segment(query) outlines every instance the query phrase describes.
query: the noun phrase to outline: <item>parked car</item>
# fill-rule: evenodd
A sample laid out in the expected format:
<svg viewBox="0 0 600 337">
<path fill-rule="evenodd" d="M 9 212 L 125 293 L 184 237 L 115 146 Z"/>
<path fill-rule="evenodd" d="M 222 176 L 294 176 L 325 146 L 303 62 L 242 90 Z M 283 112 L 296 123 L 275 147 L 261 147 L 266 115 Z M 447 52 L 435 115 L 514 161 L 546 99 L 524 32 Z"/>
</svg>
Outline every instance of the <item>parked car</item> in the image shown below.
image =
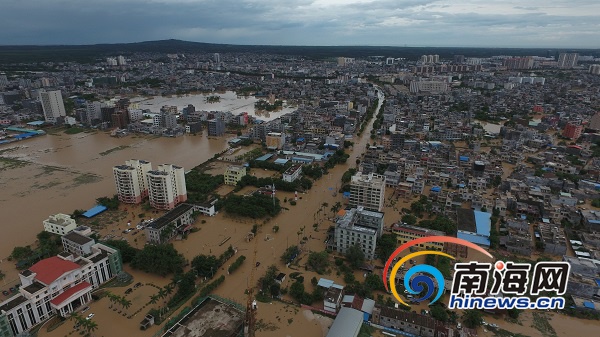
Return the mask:
<svg viewBox="0 0 600 337">
<path fill-rule="evenodd" d="M 90 313 L 86 318 L 86 320 L 89 320 L 95 316 L 95 314 L 94 313 Z"/>
<path fill-rule="evenodd" d="M 129 294 L 134 290 L 132 288 L 128 288 L 125 292 L 125 294 Z"/>
<path fill-rule="evenodd" d="M 457 324 L 457 328 L 460 329 L 462 328 L 461 322 L 458 322 Z"/>
<path fill-rule="evenodd" d="M 137 282 L 134 286 L 133 288 L 136 289 L 140 287 L 141 285 L 142 287 L 142 283 L 141 282 Z"/>
<path fill-rule="evenodd" d="M 8 296 L 10 293 L 8 291 L 4 290 L 3 292 L 2 290 L 2 294 L 6 296 Z"/>
<path fill-rule="evenodd" d="M 256 267 L 260 266 L 260 262 L 256 262 Z"/>
</svg>

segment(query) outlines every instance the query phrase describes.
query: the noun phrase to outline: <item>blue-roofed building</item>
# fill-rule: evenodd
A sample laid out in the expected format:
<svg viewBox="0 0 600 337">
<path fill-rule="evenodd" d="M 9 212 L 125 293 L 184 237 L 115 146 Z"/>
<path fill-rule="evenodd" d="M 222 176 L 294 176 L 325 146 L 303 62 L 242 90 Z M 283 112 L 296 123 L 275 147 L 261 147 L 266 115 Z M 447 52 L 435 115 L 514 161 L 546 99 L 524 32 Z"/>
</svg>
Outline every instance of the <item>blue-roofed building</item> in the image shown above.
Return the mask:
<svg viewBox="0 0 600 337">
<path fill-rule="evenodd" d="M 275 160 L 274 163 L 280 165 L 284 165 L 290 160 L 283 158 L 279 158 Z"/>
<path fill-rule="evenodd" d="M 82 215 L 87 218 L 91 218 L 107 210 L 107 207 L 102 205 L 97 205 L 83 213 Z"/>
<path fill-rule="evenodd" d="M 274 154 L 266 154 L 262 156 L 255 159 L 257 161 L 266 161 L 274 156 L 272 155 Z"/>
<path fill-rule="evenodd" d="M 477 228 L 477 234 L 487 236 L 489 237 L 490 233 L 491 225 L 491 213 L 484 212 L 478 211 L 474 211 L 476 228 Z"/>
<path fill-rule="evenodd" d="M 593 302 L 589 301 L 585 301 L 584 300 L 583 305 L 585 308 L 595 310 L 595 306 Z"/>
<path fill-rule="evenodd" d="M 461 156 L 460 155 L 459 160 L 463 162 L 467 162 L 469 161 L 469 157 L 465 156 Z"/>
<path fill-rule="evenodd" d="M 440 186 L 434 186 L 429 190 L 432 192 L 438 193 L 442 191 L 440 190 L 442 190 Z"/>
<path fill-rule="evenodd" d="M 31 121 L 33 122 L 28 122 L 27 125 L 34 126 L 40 126 L 44 124 L 46 122 L 44 121 Z"/>
<path fill-rule="evenodd" d="M 312 164 L 314 161 L 314 159 L 309 157 L 305 157 L 295 156 L 290 158 L 293 163 L 304 164 Z"/>
<path fill-rule="evenodd" d="M 457 233 L 457 238 L 465 240 L 478 245 L 480 246 L 489 247 L 490 243 L 489 236 L 485 236 L 474 233 L 459 230 Z"/>
</svg>

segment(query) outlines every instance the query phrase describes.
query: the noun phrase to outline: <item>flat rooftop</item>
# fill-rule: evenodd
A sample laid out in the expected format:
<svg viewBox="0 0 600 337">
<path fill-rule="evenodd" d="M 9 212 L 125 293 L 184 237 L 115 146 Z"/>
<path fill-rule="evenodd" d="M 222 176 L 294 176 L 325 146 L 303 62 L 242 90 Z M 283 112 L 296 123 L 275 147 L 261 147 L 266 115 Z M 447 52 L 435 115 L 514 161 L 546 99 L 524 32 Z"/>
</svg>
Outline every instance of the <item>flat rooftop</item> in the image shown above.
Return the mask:
<svg viewBox="0 0 600 337">
<path fill-rule="evenodd" d="M 180 204 L 173 209 L 154 221 L 147 226 L 151 228 L 159 229 L 167 225 L 181 216 L 193 208 L 193 205 L 183 203 L 185 204 Z"/>
</svg>

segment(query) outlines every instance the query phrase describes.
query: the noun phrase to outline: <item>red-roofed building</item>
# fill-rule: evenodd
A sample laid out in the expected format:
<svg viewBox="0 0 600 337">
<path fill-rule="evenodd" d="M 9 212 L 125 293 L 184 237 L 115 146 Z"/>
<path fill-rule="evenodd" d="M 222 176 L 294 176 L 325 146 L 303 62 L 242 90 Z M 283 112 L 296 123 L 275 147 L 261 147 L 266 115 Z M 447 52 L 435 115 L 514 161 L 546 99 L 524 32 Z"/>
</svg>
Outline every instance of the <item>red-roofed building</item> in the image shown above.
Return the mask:
<svg viewBox="0 0 600 337">
<path fill-rule="evenodd" d="M 49 285 L 64 274 L 79 268 L 81 267 L 79 265 L 71 261 L 67 260 L 55 256 L 40 261 L 29 268 L 30 271 L 37 274 L 36 279 L 37 280 L 46 285 Z"/>
<path fill-rule="evenodd" d="M 86 256 L 75 256 L 66 251 L 56 256 L 42 260 L 20 273 L 21 286 L 19 288 L 19 293 L 0 303 L 0 311 L 6 318 L 11 329 L 12 335 L 17 335 L 40 323 L 56 314 L 65 317 L 92 300 L 91 291 L 116 276 L 122 271 L 122 262 L 118 250 L 99 243 L 91 245 L 91 253 Z"/>
</svg>

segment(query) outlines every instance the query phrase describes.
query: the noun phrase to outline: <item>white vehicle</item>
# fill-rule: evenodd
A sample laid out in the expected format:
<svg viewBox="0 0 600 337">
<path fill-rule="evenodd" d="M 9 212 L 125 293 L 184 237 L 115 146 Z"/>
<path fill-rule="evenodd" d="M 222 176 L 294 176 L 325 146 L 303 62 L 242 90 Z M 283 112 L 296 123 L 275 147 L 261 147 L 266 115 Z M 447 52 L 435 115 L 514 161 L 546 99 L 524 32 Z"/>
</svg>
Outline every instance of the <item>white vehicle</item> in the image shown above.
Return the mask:
<svg viewBox="0 0 600 337">
<path fill-rule="evenodd" d="M 86 320 L 89 320 L 95 316 L 95 315 L 96 314 L 93 313 L 89 314 L 86 318 Z"/>
<path fill-rule="evenodd" d="M 459 321 L 457 324 L 457 328 L 460 329 L 462 328 L 462 325 Z"/>
</svg>

